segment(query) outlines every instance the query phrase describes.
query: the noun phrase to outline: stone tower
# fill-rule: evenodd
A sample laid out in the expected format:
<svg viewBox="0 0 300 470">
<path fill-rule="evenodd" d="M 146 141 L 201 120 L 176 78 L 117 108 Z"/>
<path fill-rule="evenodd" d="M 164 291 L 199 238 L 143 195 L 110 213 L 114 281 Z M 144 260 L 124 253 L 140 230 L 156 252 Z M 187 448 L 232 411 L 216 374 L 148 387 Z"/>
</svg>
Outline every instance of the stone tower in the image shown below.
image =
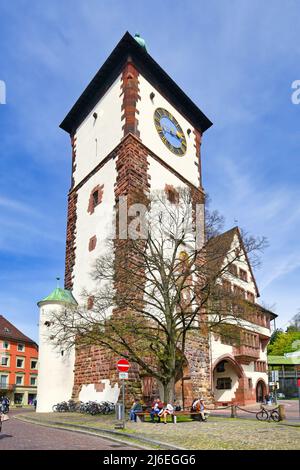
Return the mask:
<svg viewBox="0 0 300 470">
<path fill-rule="evenodd" d="M 126 196 L 133 202 L 137 189 L 146 195 L 155 190 L 171 190 L 176 187 L 188 187 L 194 191 L 196 202 L 204 203 L 204 195 L 201 174 L 201 141 L 203 134 L 212 124 L 199 108 L 195 105 L 148 53 L 143 39 L 138 35 L 134 38 L 127 32 L 123 37 L 59 126 L 70 135 L 72 148 L 72 177 L 68 200 L 68 209 L 65 278 L 65 289 L 70 290 L 80 304 L 82 289 L 92 290 L 92 282 L 89 275 L 95 260 L 102 253 L 104 240 L 111 230 L 115 206 L 121 196 Z M 95 347 L 77 353 L 75 364 L 75 374 L 73 396 L 77 397 L 82 389 L 93 384 L 103 398 L 105 390 L 114 390 L 115 380 L 114 366 L 110 354 Z M 208 340 L 191 338 L 187 351 L 188 366 L 181 385 L 176 387 L 179 395 L 185 386 L 186 397 L 201 393 L 205 395 L 210 386 Z M 142 387 L 150 389 L 148 378 Z"/>
</svg>

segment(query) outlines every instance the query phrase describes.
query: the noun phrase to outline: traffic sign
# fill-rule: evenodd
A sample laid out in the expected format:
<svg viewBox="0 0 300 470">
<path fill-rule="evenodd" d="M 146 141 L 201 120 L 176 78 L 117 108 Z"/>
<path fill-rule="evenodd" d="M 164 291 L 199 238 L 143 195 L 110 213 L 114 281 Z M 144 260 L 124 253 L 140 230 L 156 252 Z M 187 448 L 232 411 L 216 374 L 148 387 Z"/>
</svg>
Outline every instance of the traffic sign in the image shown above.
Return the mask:
<svg viewBox="0 0 300 470">
<path fill-rule="evenodd" d="M 126 380 L 128 379 L 128 374 L 129 376 L 128 372 L 119 372 L 119 379 Z"/>
<path fill-rule="evenodd" d="M 126 372 L 128 371 L 130 367 L 130 363 L 125 359 L 120 359 L 117 363 L 117 368 L 119 371 L 120 372 Z"/>
</svg>

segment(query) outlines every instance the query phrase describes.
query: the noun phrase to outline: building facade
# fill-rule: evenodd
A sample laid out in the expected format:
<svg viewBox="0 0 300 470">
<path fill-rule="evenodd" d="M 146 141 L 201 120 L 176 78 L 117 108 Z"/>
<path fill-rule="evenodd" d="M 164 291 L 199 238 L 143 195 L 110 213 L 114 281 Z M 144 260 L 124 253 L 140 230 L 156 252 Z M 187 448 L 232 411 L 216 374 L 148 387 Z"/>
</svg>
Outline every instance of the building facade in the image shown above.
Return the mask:
<svg viewBox="0 0 300 470">
<path fill-rule="evenodd" d="M 5 318 L 0 315 L 0 396 L 7 396 L 12 405 L 31 405 L 36 398 L 37 392 L 38 368 L 38 348 L 37 344 L 21 332 Z"/>
<path fill-rule="evenodd" d="M 48 319 L 52 308 L 62 309 L 74 302 L 82 303 L 82 290 L 93 291 L 93 285 L 90 274 L 96 259 L 104 252 L 104 241 L 110 234 L 115 222 L 115 207 L 125 195 L 130 205 L 140 201 L 137 195 L 147 198 L 155 189 L 171 193 L 176 188 L 186 188 L 193 192 L 194 202 L 204 205 L 205 195 L 202 183 L 201 160 L 201 143 L 204 132 L 213 124 L 185 94 L 147 52 L 141 38 L 126 33 L 61 124 L 61 128 L 70 134 L 72 149 L 72 175 L 68 201 L 65 279 L 65 289 L 56 290 L 40 303 L 40 355 L 41 367 L 39 385 L 38 411 L 49 411 L 56 401 L 71 398 L 109 400 L 116 401 L 119 391 L 114 356 L 107 351 L 95 346 L 71 352 L 66 359 L 62 351 L 53 351 Z M 176 386 L 177 399 L 183 400 L 187 406 L 194 397 L 200 394 L 209 400 L 246 402 L 255 400 L 257 386 L 264 392 L 267 386 L 264 345 L 269 335 L 269 313 L 263 314 L 258 305 L 255 321 L 243 323 L 245 341 L 239 352 L 216 335 L 201 332 L 187 341 L 186 355 L 187 365 L 182 378 Z M 259 294 L 247 259 L 243 268 L 237 265 L 238 273 L 246 269 L 247 281 L 238 276 L 231 289 L 242 288 L 254 304 Z M 140 378 L 138 369 L 131 370 L 129 385 L 134 383 L 134 391 L 149 399 L 158 391 L 151 377 Z M 232 243 L 241 242 L 236 230 L 232 235 Z M 199 224 L 204 233 L 204 211 Z M 50 376 L 52 380 L 52 389 L 49 393 Z"/>
</svg>

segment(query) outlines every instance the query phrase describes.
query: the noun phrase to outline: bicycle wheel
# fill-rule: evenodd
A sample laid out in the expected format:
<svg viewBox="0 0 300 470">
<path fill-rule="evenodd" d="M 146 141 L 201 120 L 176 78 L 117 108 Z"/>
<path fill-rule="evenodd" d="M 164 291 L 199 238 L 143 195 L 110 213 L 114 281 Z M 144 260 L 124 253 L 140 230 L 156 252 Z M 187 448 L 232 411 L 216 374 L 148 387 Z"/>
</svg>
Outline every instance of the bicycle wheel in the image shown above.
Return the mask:
<svg viewBox="0 0 300 470">
<path fill-rule="evenodd" d="M 268 412 L 266 410 L 262 410 L 260 411 L 256 414 L 256 418 L 261 421 L 265 421 L 268 420 L 269 416 Z"/>
<path fill-rule="evenodd" d="M 279 422 L 281 419 L 278 411 L 276 410 L 274 410 L 271 414 L 271 419 L 276 422 Z"/>
<path fill-rule="evenodd" d="M 52 411 L 55 412 L 59 411 L 58 410 L 58 406 L 56 405 L 55 405 L 52 407 Z"/>
</svg>

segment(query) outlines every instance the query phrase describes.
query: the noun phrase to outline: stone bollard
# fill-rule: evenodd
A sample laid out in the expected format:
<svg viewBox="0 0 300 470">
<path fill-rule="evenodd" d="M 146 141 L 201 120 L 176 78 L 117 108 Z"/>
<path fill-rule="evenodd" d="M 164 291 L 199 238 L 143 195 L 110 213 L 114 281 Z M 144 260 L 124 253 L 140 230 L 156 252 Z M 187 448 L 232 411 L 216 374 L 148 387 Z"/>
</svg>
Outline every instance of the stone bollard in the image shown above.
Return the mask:
<svg viewBox="0 0 300 470">
<path fill-rule="evenodd" d="M 285 411 L 285 405 L 278 405 L 278 412 L 281 420 L 284 420 L 286 418 Z"/>
<path fill-rule="evenodd" d="M 237 416 L 236 410 L 236 406 L 235 405 L 231 405 L 231 418 L 236 418 Z"/>
</svg>

